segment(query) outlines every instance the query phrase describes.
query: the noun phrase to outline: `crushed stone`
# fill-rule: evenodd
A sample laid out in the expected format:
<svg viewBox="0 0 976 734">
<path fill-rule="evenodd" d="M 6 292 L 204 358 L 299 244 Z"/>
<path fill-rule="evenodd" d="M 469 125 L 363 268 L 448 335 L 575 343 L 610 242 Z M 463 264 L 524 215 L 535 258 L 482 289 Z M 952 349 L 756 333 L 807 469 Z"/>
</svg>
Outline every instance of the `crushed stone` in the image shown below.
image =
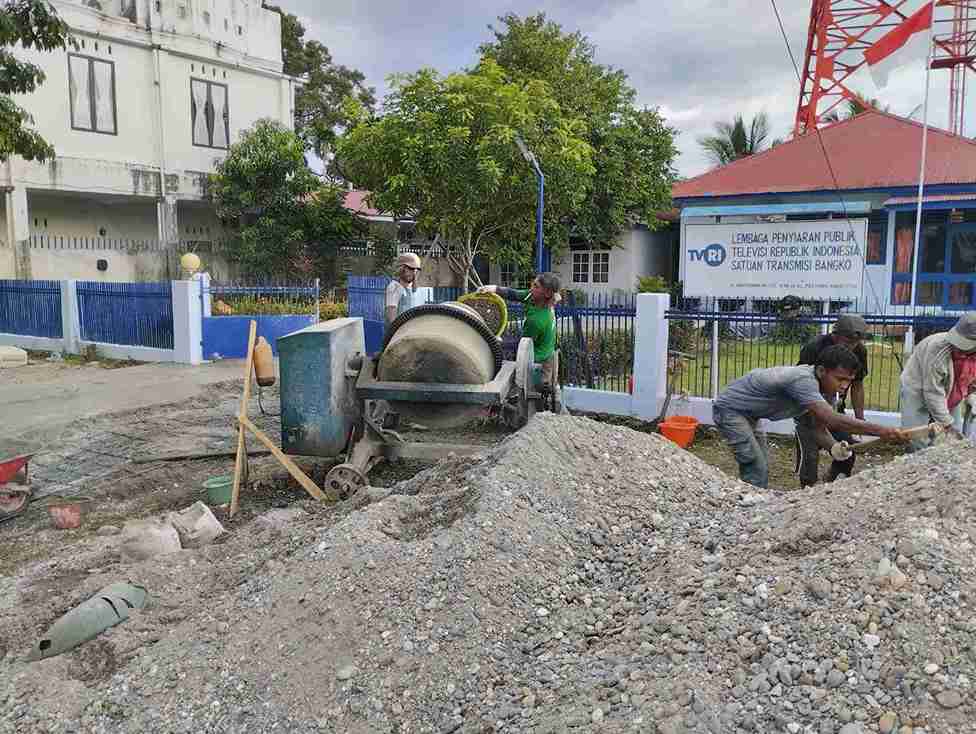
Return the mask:
<svg viewBox="0 0 976 734">
<path fill-rule="evenodd" d="M 976 448 L 962 443 L 943 445 L 835 483 L 787 493 L 756 492 L 655 435 L 578 418 L 540 415 L 521 431 L 475 459 L 450 459 L 390 488 L 369 488 L 335 508 L 237 528 L 212 545 L 136 563 L 108 565 L 61 597 L 0 578 L 1 597 L 32 595 L 35 605 L 0 603 L 0 732 L 471 732 L 871 732 L 962 732 L 974 730 L 976 477 Z M 23 652 L 52 621 L 109 582 L 124 580 L 147 587 L 152 597 L 148 608 L 71 653 L 36 663 L 22 663 Z"/>
</svg>

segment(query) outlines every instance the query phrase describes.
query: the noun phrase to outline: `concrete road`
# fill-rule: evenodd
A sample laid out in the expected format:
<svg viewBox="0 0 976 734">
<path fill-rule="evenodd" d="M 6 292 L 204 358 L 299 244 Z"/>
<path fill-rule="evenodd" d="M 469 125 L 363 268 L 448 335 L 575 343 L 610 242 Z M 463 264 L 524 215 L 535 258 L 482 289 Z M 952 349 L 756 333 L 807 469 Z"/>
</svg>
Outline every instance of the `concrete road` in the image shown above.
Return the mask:
<svg viewBox="0 0 976 734">
<path fill-rule="evenodd" d="M 22 444 L 45 444 L 55 440 L 65 426 L 76 420 L 103 414 L 138 409 L 160 404 L 188 401 L 205 391 L 209 385 L 230 380 L 243 380 L 243 360 L 223 360 L 198 366 L 179 365 L 168 363 L 149 364 L 117 369 L 105 369 L 97 367 L 65 367 L 54 373 L 43 364 L 0 370 L 0 450 Z M 37 368 L 37 381 L 28 373 Z"/>
</svg>

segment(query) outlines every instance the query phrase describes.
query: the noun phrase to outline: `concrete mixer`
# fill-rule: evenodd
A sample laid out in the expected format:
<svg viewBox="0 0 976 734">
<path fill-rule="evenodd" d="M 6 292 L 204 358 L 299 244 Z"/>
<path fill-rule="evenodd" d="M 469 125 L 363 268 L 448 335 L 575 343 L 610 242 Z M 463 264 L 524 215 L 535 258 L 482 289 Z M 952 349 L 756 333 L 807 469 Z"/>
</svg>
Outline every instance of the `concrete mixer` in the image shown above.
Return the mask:
<svg viewBox="0 0 976 734">
<path fill-rule="evenodd" d="M 515 361 L 503 361 L 501 343 L 475 310 L 456 302 L 418 306 L 400 315 L 390 326 L 380 355 L 366 356 L 362 319 L 346 318 L 323 322 L 278 339 L 281 398 L 282 449 L 285 453 L 331 458 L 345 454 L 345 462 L 334 467 L 327 476 L 325 489 L 343 497 L 366 485 L 368 472 L 380 461 L 401 458 L 436 460 L 447 456 L 472 454 L 484 448 L 479 446 L 405 441 L 396 429 L 406 422 L 440 430 L 461 426 L 492 408 L 509 427 L 519 429 L 538 410 L 564 412 L 559 385 L 543 390 L 540 366 L 534 363 L 532 339 L 520 339 Z"/>
</svg>

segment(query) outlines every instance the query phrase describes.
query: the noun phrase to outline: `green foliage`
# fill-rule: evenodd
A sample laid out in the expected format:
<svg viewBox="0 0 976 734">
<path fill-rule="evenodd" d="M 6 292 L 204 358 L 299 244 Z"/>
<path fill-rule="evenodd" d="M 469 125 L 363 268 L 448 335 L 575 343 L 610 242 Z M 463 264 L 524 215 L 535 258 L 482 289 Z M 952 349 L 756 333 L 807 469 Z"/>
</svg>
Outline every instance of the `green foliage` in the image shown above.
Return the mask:
<svg viewBox="0 0 976 734">
<path fill-rule="evenodd" d="M 314 309 L 314 298 L 310 304 L 307 299 L 296 298 L 292 299 L 270 298 L 259 296 L 230 296 L 219 299 L 229 310 L 222 307 L 213 310 L 213 316 L 248 315 L 288 315 L 313 313 Z"/>
<path fill-rule="evenodd" d="M 582 351 L 574 338 L 565 338 L 559 341 L 561 380 L 571 379 L 578 384 L 584 384 L 587 376 L 587 361 L 595 383 L 610 377 L 619 377 L 631 374 L 633 370 L 634 350 L 633 330 L 625 328 L 590 333 L 585 336 L 584 348 Z"/>
<path fill-rule="evenodd" d="M 818 327 L 814 324 L 798 322 L 794 320 L 784 320 L 779 321 L 773 328 L 766 337 L 767 341 L 778 344 L 803 344 L 815 338 L 819 333 Z"/>
<path fill-rule="evenodd" d="M 362 226 L 343 206 L 343 192 L 340 187 L 324 185 L 305 163 L 303 141 L 293 132 L 272 120 L 260 120 L 235 143 L 210 179 L 210 191 L 219 217 L 236 231 L 231 252 L 248 274 L 264 276 L 290 276 L 319 277 L 326 283 L 334 283 L 337 278 L 337 247 L 360 233 Z"/>
<path fill-rule="evenodd" d="M 655 275 L 653 276 L 639 276 L 637 283 L 637 293 L 670 293 L 672 289 L 671 284 L 661 276 Z"/>
<path fill-rule="evenodd" d="M 583 121 L 565 118 L 543 82 L 511 83 L 493 60 L 486 59 L 472 72 L 441 76 L 429 69 L 395 79 L 382 116 L 372 118 L 360 105 L 349 105 L 359 123 L 340 140 L 337 154 L 342 171 L 359 186 L 372 191 L 371 205 L 397 216 L 414 218 L 420 231 L 434 234 L 446 245 L 451 268 L 466 277 L 466 284 L 481 284 L 471 264 L 478 253 L 502 261 L 519 261 L 510 255 L 513 242 L 526 251 L 534 230 L 536 184 L 514 141 L 518 134 L 546 165 L 548 226 L 561 232 L 560 242 L 566 239 L 564 215 L 580 205 L 586 192 L 585 182 L 593 175 L 592 150 L 583 137 Z"/>
<path fill-rule="evenodd" d="M 479 47 L 483 60 L 491 59 L 503 69 L 507 79 L 522 86 L 543 81 L 565 117 L 581 122 L 582 136 L 592 150 L 593 175 L 583 182 L 586 190 L 581 203 L 571 210 L 551 210 L 547 197 L 546 243 L 558 242 L 562 232 L 553 224 L 569 220 L 574 235 L 596 245 L 612 246 L 620 232 L 636 221 L 652 227 L 657 225 L 656 213 L 670 206 L 670 190 L 676 176 L 673 163 L 677 153 L 674 143 L 674 130 L 667 126 L 657 110 L 636 107 L 636 91 L 628 85 L 626 73 L 595 62 L 596 48 L 579 32 L 568 33 L 541 13 L 523 18 L 511 13 L 500 18 L 500 27 L 491 29 L 495 39 Z M 525 254 L 529 233 L 523 231 L 512 249 Z M 540 154 L 539 159 L 547 177 L 555 164 Z"/>
<path fill-rule="evenodd" d="M 761 112 L 754 116 L 747 128 L 742 115 L 736 115 L 732 123 L 720 122 L 715 124 L 716 135 L 703 136 L 698 139 L 699 144 L 714 164 L 721 166 L 762 151 L 767 147 L 766 142 L 770 134 L 769 120 L 765 112 Z"/>
<path fill-rule="evenodd" d="M 17 59 L 10 49 L 15 46 L 46 51 L 65 48 L 69 40 L 69 28 L 59 17 L 51 5 L 40 0 L 6 0 L 0 8 L 0 161 L 5 161 L 12 155 L 18 155 L 27 160 L 43 161 L 53 157 L 56 151 L 37 132 L 31 129 L 34 121 L 26 111 L 14 103 L 11 94 L 28 94 L 34 92 L 46 78 L 43 71 L 35 65 Z"/>
<path fill-rule="evenodd" d="M 320 313 L 320 321 L 326 321 L 339 318 L 343 318 L 348 316 L 348 302 L 343 302 L 321 301 L 319 305 Z"/>
<path fill-rule="evenodd" d="M 396 259 L 399 253 L 397 241 L 395 237 L 386 236 L 384 237 L 378 237 L 374 242 L 374 262 L 375 270 L 377 275 L 386 275 L 390 277 L 394 277 Z"/>
<path fill-rule="evenodd" d="M 567 294 L 571 292 L 573 299 L 572 304 L 577 307 L 585 307 L 588 303 L 588 293 L 581 289 L 573 289 L 565 291 Z M 570 302 L 568 297 L 564 300 L 567 304 Z"/>
<path fill-rule="evenodd" d="M 356 99 L 361 106 L 372 108 L 375 103 L 375 90 L 365 84 L 363 73 L 335 63 L 327 47 L 316 41 L 304 41 L 306 30 L 296 16 L 285 12 L 281 8 L 268 5 L 267 9 L 278 13 L 281 17 L 281 36 L 284 74 L 306 78 L 305 84 L 297 90 L 295 101 L 295 129 L 305 144 L 324 160 L 328 159 L 333 151 L 339 134 L 349 125 L 345 102 L 349 98 Z"/>
</svg>

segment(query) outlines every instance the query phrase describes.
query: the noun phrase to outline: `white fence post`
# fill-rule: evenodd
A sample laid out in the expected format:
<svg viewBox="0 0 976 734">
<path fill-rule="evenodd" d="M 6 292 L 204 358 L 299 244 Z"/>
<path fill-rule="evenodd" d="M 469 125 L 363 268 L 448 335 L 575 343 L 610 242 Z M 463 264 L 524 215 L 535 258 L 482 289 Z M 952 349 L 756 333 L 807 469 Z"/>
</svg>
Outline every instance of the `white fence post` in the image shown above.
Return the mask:
<svg viewBox="0 0 976 734">
<path fill-rule="evenodd" d="M 193 279 L 200 281 L 202 292 L 202 306 L 203 310 L 202 317 L 212 317 L 212 301 L 210 288 L 211 276 L 206 272 L 202 272 L 195 275 Z"/>
<path fill-rule="evenodd" d="M 633 413 L 644 420 L 651 420 L 656 418 L 667 389 L 667 377 L 669 326 L 665 315 L 670 305 L 670 296 L 666 294 L 651 294 L 637 294 L 636 303 L 635 336 Z"/>
<path fill-rule="evenodd" d="M 80 317 L 77 294 L 77 281 L 73 279 L 60 280 L 63 349 L 66 353 L 81 354 L 80 344 L 81 340 Z"/>
<path fill-rule="evenodd" d="M 172 295 L 174 349 L 174 361 L 193 365 L 202 363 L 202 326 L 201 281 L 197 280 L 171 281 Z"/>
<path fill-rule="evenodd" d="M 710 369 L 711 385 L 710 393 L 713 400 L 717 398 L 719 390 L 720 374 L 720 323 L 718 319 L 719 310 L 718 299 L 715 299 L 713 313 L 716 317 L 712 320 L 711 337 Z"/>
</svg>

